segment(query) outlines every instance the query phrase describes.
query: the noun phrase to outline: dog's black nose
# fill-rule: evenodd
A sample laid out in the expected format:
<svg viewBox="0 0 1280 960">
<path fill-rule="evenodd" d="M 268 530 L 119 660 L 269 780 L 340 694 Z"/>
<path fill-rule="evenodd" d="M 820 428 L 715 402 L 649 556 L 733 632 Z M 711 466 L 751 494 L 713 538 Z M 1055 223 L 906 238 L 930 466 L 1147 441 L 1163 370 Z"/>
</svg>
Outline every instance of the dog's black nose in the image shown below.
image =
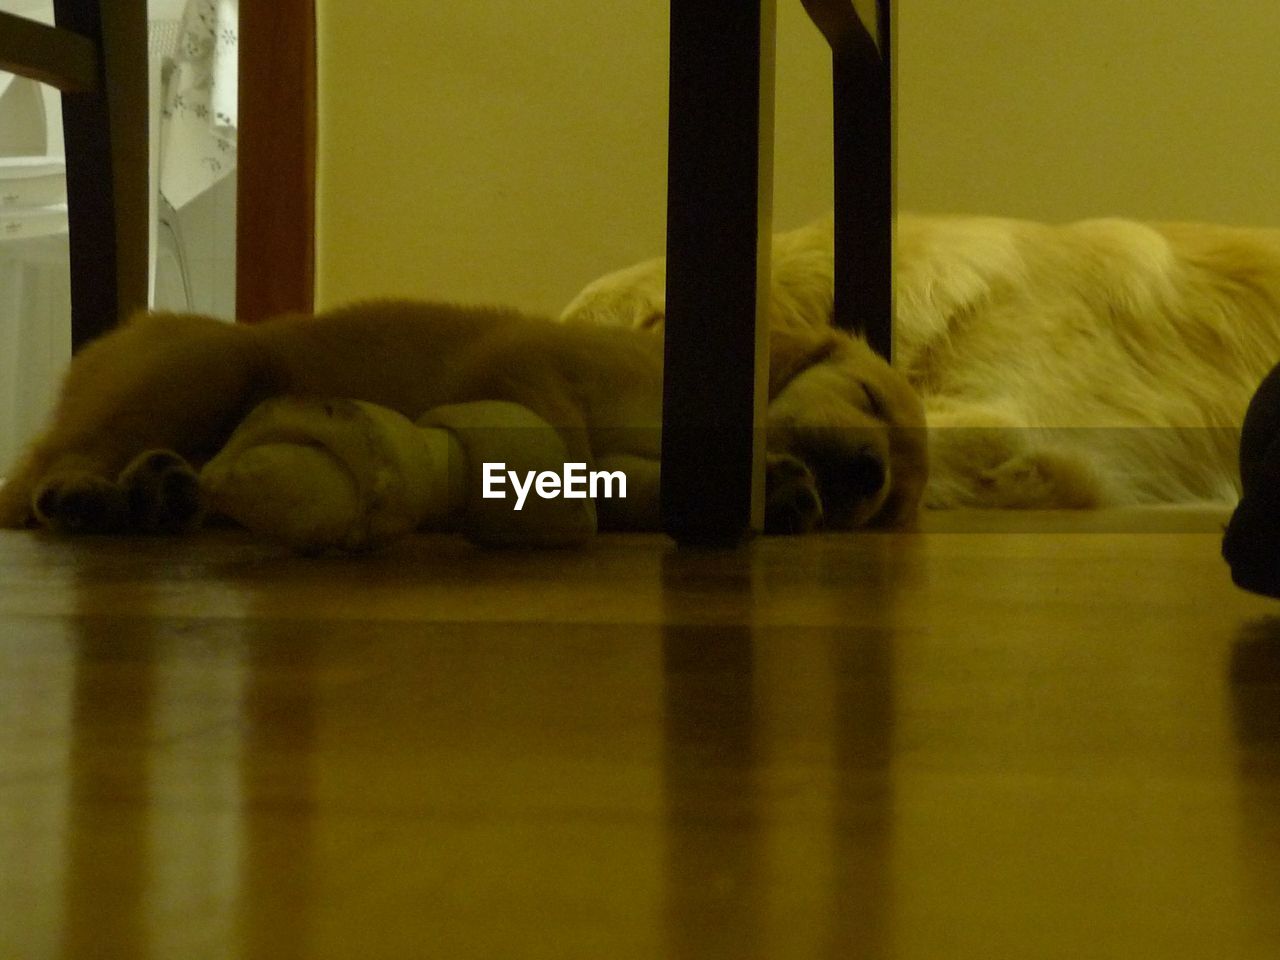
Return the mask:
<svg viewBox="0 0 1280 960">
<path fill-rule="evenodd" d="M 853 496 L 863 498 L 873 496 L 883 487 L 886 477 L 884 464 L 878 456 L 870 453 L 862 453 L 850 460 L 846 469 L 844 480 Z"/>
</svg>

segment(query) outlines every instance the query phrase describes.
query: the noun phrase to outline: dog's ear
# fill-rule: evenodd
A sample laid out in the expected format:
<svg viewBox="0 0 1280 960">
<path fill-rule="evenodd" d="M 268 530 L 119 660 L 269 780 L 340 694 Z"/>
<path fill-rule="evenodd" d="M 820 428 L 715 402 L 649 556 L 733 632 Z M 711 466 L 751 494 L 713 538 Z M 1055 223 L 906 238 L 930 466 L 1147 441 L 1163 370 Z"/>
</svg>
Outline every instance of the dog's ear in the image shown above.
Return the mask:
<svg viewBox="0 0 1280 960">
<path fill-rule="evenodd" d="M 798 375 L 813 366 L 826 360 L 836 349 L 839 341 L 837 335 L 828 330 L 814 331 L 791 331 L 772 329 L 769 332 L 770 348 L 769 377 L 769 398 L 773 399 Z"/>
</svg>

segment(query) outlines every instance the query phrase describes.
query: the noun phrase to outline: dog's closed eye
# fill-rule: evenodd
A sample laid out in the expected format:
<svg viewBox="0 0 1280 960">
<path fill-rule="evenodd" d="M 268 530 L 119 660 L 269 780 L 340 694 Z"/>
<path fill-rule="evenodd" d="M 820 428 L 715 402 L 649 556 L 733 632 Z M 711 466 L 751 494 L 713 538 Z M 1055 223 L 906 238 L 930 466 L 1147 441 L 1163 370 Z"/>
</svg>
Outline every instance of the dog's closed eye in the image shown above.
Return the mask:
<svg viewBox="0 0 1280 960">
<path fill-rule="evenodd" d="M 860 381 L 859 384 L 865 396 L 867 412 L 878 419 L 887 419 L 885 406 L 879 394 L 870 386 L 864 381 Z"/>
</svg>

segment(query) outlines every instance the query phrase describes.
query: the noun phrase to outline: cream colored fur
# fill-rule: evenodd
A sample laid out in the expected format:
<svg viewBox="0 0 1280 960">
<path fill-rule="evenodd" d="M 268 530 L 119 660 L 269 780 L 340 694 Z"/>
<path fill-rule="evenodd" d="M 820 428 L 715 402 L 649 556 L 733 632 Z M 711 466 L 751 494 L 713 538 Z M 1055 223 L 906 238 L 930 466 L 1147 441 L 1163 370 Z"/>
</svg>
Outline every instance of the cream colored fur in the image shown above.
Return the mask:
<svg viewBox="0 0 1280 960">
<path fill-rule="evenodd" d="M 1193 224 L 1148 224 L 1108 218 L 1055 226 L 1010 219 L 903 215 L 896 220 L 894 365 L 922 397 L 930 433 L 930 478 L 924 499 L 928 506 L 1073 507 L 1236 500 L 1239 493 L 1237 455 L 1239 427 L 1252 390 L 1280 356 L 1280 231 Z M 832 307 L 832 218 L 827 218 L 774 238 L 772 324 L 785 330 L 829 325 Z M 631 326 L 656 327 L 664 317 L 662 260 L 653 260 L 606 276 L 588 286 L 565 310 L 562 319 Z"/>
</svg>

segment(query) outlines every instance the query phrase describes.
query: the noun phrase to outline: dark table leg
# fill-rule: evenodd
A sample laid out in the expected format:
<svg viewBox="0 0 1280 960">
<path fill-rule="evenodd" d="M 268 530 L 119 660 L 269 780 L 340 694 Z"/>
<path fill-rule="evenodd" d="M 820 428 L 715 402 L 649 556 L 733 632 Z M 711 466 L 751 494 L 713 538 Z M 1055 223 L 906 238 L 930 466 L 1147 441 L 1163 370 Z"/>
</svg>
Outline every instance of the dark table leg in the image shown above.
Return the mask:
<svg viewBox="0 0 1280 960">
<path fill-rule="evenodd" d="M 681 544 L 736 544 L 761 527 L 763 510 L 763 430 L 767 377 L 768 248 L 771 236 L 774 0 L 672 0 L 666 317 L 661 499 L 664 529 Z"/>
<path fill-rule="evenodd" d="M 837 326 L 864 334 L 872 347 L 887 359 L 891 359 L 893 303 L 892 281 L 893 179 L 891 17 L 889 0 L 877 0 L 877 40 L 865 28 L 849 0 L 804 0 L 804 6 L 832 48 L 834 147 L 835 266 L 834 321 Z"/>
</svg>

